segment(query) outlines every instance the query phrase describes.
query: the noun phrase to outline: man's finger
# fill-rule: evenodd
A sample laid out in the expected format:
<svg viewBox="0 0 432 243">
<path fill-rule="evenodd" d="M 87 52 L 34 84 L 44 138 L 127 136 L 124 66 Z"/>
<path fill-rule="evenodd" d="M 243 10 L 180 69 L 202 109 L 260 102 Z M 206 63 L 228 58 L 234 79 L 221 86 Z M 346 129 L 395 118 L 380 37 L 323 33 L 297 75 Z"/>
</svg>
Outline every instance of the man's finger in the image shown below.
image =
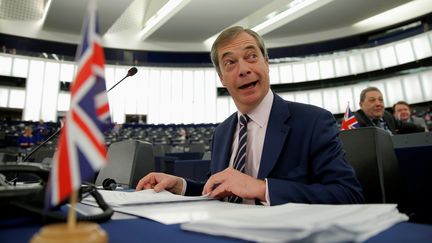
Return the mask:
<svg viewBox="0 0 432 243">
<path fill-rule="evenodd" d="M 160 182 L 155 185 L 153 189 L 156 191 L 154 192 L 159 192 L 163 190 L 168 190 L 172 188 L 173 186 L 172 178 L 164 178 L 164 179 L 160 181 Z"/>
<path fill-rule="evenodd" d="M 149 189 L 151 188 L 151 185 L 154 184 L 155 180 L 154 175 L 151 173 L 141 178 L 136 187 L 136 191 L 145 189 Z M 150 185 L 150 188 L 149 187 L 148 185 Z"/>
<path fill-rule="evenodd" d="M 232 193 L 229 191 L 227 191 L 228 187 L 227 188 L 227 183 L 225 182 L 226 183 L 218 184 L 217 183 L 217 187 L 214 188 L 211 192 L 209 196 L 212 197 L 219 197 L 227 192 Z"/>
</svg>

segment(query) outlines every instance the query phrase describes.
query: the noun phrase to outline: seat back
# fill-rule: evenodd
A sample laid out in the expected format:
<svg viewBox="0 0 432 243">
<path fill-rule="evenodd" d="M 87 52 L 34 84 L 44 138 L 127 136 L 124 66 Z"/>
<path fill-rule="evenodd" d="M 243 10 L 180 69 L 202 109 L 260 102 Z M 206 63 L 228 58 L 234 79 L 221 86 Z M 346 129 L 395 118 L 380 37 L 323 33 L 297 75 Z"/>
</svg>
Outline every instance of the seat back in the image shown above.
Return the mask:
<svg viewBox="0 0 432 243">
<path fill-rule="evenodd" d="M 355 171 L 358 179 L 363 187 L 363 191 L 366 203 L 399 203 L 401 190 L 399 164 L 394 150 L 391 135 L 383 129 L 372 127 L 366 127 L 364 128 L 341 131 L 340 138 L 342 142 L 346 160 L 351 164 Z"/>
<path fill-rule="evenodd" d="M 51 159 L 53 158 L 56 151 L 56 147 L 51 145 L 47 145 L 49 146 L 41 147 L 35 152 L 27 159 L 28 161 L 40 163 L 44 161 L 44 160 L 48 158 Z"/>
<path fill-rule="evenodd" d="M 137 185 L 138 181 L 149 172 L 155 171 L 155 163 L 152 144 L 147 142 L 136 140 L 123 140 L 123 141 L 112 143 L 108 149 L 108 156 L 110 163 L 105 167 L 101 169 L 96 179 L 96 185 L 102 185 L 103 181 L 108 178 L 113 179 L 119 184 L 128 185 L 133 188 Z"/>
<path fill-rule="evenodd" d="M 415 222 L 432 224 L 432 199 L 430 195 L 432 182 L 432 132 L 424 132 L 419 133 L 396 135 L 392 137 L 396 155 L 398 159 L 401 171 L 401 176 L 402 184 L 404 187 L 404 193 L 401 201 L 402 207 L 410 216 L 410 221 Z"/>
</svg>

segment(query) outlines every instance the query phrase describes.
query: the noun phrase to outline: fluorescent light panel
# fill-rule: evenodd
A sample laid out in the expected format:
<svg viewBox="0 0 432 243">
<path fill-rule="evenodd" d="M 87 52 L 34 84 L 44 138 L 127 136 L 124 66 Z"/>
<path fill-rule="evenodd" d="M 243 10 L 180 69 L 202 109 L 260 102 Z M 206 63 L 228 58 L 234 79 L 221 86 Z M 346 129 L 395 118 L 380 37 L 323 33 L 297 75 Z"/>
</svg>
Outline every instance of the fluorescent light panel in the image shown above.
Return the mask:
<svg viewBox="0 0 432 243">
<path fill-rule="evenodd" d="M 353 25 L 355 27 L 378 27 L 382 25 L 386 25 L 391 24 L 394 19 L 405 20 L 413 17 L 413 13 L 420 13 L 426 9 L 430 9 L 430 1 L 418 0 L 416 1 L 412 1 L 394 8 L 379 14 L 363 20 L 358 22 Z"/>
<path fill-rule="evenodd" d="M 192 0 L 170 0 L 154 15 L 150 18 L 148 20 L 144 25 L 144 27 L 140 34 L 141 34 L 142 41 L 143 40 L 144 40 L 148 37 L 175 14 L 179 11 L 191 1 Z"/>
<path fill-rule="evenodd" d="M 266 34 L 275 29 L 311 11 L 316 9 L 329 3 L 334 0 L 296 0 L 287 5 L 287 9 L 279 13 L 257 25 L 251 29 L 255 31 L 262 35 Z"/>
<path fill-rule="evenodd" d="M 273 11 L 265 16 L 263 22 L 260 23 L 253 27 L 251 26 L 248 27 L 260 34 L 263 35 L 307 13 L 318 8 L 327 4 L 334 0 L 295 0 L 286 5 L 286 9 L 280 12 L 278 11 Z M 218 33 L 204 41 L 204 44 L 209 50 L 217 37 L 220 33 Z"/>
</svg>

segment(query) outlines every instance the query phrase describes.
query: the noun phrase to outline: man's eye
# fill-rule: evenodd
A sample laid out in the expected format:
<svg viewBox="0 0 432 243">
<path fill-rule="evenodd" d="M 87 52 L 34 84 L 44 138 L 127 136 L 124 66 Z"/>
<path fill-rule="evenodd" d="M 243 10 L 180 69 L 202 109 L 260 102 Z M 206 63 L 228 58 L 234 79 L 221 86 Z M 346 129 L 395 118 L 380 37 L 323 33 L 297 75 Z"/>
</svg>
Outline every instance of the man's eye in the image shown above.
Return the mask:
<svg viewBox="0 0 432 243">
<path fill-rule="evenodd" d="M 224 66 L 227 66 L 233 64 L 234 62 L 230 60 L 228 60 L 224 62 Z"/>
<path fill-rule="evenodd" d="M 248 60 L 249 59 L 253 60 L 257 58 L 257 55 L 255 54 L 251 54 L 248 56 Z"/>
</svg>

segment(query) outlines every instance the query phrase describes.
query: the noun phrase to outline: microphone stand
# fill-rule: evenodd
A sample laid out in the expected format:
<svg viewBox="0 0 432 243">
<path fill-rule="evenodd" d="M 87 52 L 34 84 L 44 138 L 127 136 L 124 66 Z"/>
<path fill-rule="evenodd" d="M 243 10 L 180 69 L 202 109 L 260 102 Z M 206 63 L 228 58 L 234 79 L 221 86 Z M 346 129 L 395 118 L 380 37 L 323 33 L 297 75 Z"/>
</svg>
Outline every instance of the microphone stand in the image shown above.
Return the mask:
<svg viewBox="0 0 432 243">
<path fill-rule="evenodd" d="M 110 91 L 125 79 L 128 77 L 135 75 L 137 72 L 137 68 L 133 67 L 129 69 L 127 75 L 119 81 L 106 92 L 107 94 Z"/>
<path fill-rule="evenodd" d="M 53 138 L 59 134 L 62 129 L 62 127 L 61 127 L 56 131 L 49 137 L 31 151 L 22 159 L 22 162 L 26 162 L 30 157 L 32 155 L 37 151 L 44 145 L 48 142 L 52 140 Z M 135 67 L 131 67 L 133 68 L 129 69 L 127 75 L 118 82 L 108 90 L 105 92 L 108 93 L 115 87 L 125 79 L 128 77 L 135 75 L 137 73 L 137 69 Z"/>
<path fill-rule="evenodd" d="M 107 90 L 106 94 L 107 93 L 110 91 L 125 79 L 130 76 L 128 75 L 130 74 L 127 75 L 119 81 L 108 90 Z"/>
<path fill-rule="evenodd" d="M 46 139 L 40 144 L 36 147 L 22 159 L 22 162 L 26 162 L 29 158 L 32 155 L 37 151 L 44 145 L 48 142 L 52 140 L 53 138 L 59 134 L 62 129 L 62 127 L 59 128 L 59 129 L 54 132 L 51 136 Z"/>
</svg>

